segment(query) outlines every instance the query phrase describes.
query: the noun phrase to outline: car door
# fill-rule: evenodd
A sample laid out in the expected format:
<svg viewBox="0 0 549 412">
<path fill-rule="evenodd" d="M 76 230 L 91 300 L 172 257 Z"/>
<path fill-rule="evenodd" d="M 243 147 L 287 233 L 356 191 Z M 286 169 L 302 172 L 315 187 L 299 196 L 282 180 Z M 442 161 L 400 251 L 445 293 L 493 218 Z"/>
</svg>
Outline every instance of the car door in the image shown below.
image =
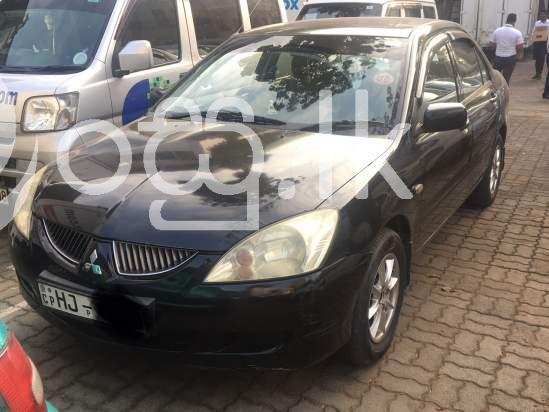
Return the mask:
<svg viewBox="0 0 549 412">
<path fill-rule="evenodd" d="M 422 246 L 426 243 L 461 205 L 459 192 L 457 187 L 470 166 L 472 149 L 472 137 L 470 128 L 433 133 L 426 133 L 422 131 L 422 125 L 424 113 L 428 106 L 435 103 L 459 103 L 459 95 L 455 68 L 449 48 L 449 39 L 447 35 L 440 35 L 428 45 L 424 54 L 419 82 L 420 86 L 416 94 L 417 99 L 412 127 L 415 132 L 415 161 L 420 163 L 423 175 L 414 186 L 414 191 L 422 193 L 422 205 L 419 215 L 419 224 L 417 228 L 417 243 Z"/>
<path fill-rule="evenodd" d="M 462 182 L 463 191 L 465 196 L 470 193 L 478 183 L 489 166 L 498 133 L 498 99 L 490 78 L 484 78 L 489 75 L 485 69 L 483 77 L 479 52 L 475 44 L 462 32 L 452 33 L 453 39 L 450 46 L 454 56 L 458 73 L 458 81 L 461 101 L 468 111 L 469 119 L 473 134 L 473 142 L 472 159 L 469 177 Z"/>
<path fill-rule="evenodd" d="M 153 103 L 150 91 L 157 88 L 165 90 L 170 88 L 178 81 L 180 77 L 192 68 L 192 60 L 190 54 L 189 39 L 185 21 L 185 14 L 180 0 L 134 0 L 129 3 L 124 16 L 121 20 L 113 43 L 111 56 L 107 70 L 110 77 L 108 81 L 111 97 L 115 125 L 125 125 L 145 115 Z M 154 59 L 154 64 L 152 68 L 117 77 L 116 72 L 119 67 L 118 54 L 130 41 L 145 40 L 150 42 L 153 49 Z"/>
</svg>

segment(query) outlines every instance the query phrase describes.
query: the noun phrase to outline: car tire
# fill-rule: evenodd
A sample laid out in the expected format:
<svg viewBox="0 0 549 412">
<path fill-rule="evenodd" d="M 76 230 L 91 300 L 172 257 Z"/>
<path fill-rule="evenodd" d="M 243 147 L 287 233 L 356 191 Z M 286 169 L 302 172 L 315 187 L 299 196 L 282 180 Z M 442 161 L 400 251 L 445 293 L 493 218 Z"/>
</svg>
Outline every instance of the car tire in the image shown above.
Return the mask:
<svg viewBox="0 0 549 412">
<path fill-rule="evenodd" d="M 380 359 L 389 348 L 394 338 L 403 301 L 407 277 L 408 265 L 406 252 L 401 237 L 395 232 L 385 228 L 376 238 L 369 249 L 370 261 L 363 282 L 358 292 L 358 296 L 353 315 L 351 339 L 345 349 L 345 357 L 355 366 L 362 367 L 371 365 Z M 382 278 L 383 272 L 390 273 L 391 277 Z M 385 325 L 383 319 L 387 320 Z"/>
<path fill-rule="evenodd" d="M 482 180 L 466 203 L 467 206 L 477 209 L 482 209 L 490 207 L 494 202 L 497 196 L 501 182 L 504 165 L 505 155 L 505 148 L 504 141 L 500 135 L 497 140 L 496 147 L 493 154 L 491 163 Z"/>
</svg>

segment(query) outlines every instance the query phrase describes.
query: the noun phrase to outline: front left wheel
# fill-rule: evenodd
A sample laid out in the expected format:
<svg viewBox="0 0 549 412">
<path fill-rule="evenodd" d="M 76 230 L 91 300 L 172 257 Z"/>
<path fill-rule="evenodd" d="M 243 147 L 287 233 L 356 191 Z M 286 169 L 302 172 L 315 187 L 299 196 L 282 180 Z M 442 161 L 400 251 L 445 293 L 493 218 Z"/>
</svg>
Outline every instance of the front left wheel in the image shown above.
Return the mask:
<svg viewBox="0 0 549 412">
<path fill-rule="evenodd" d="M 368 366 L 380 359 L 390 347 L 395 334 L 402 305 L 406 283 L 408 266 L 406 252 L 401 237 L 395 232 L 385 228 L 377 237 L 372 244 L 369 251 L 371 258 L 359 294 L 353 316 L 351 339 L 346 349 L 349 360 L 356 366 Z"/>
</svg>

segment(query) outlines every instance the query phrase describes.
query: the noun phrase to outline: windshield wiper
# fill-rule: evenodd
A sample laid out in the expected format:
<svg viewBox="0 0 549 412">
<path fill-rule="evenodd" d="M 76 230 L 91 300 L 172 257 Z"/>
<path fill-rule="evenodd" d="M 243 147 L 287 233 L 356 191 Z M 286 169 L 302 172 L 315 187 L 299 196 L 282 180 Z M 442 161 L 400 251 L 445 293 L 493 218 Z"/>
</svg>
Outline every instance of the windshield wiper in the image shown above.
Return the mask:
<svg viewBox="0 0 549 412">
<path fill-rule="evenodd" d="M 319 132 L 322 126 L 326 126 L 326 130 L 330 125 L 332 131 L 344 131 L 353 130 L 357 128 L 357 122 L 349 120 L 342 120 L 340 121 L 335 121 L 331 123 L 323 123 L 306 126 L 300 129 L 302 131 L 306 131 Z M 371 121 L 366 122 L 359 122 L 358 128 L 360 127 L 360 123 L 367 124 L 368 128 L 369 129 L 373 128 L 386 127 L 385 122 Z"/>
<path fill-rule="evenodd" d="M 246 124 L 251 124 L 271 126 L 283 126 L 287 124 L 282 121 L 262 116 L 254 116 L 254 121 L 248 121 L 244 120 L 244 116 L 240 112 L 226 111 L 218 111 L 217 119 L 223 121 L 236 122 L 240 122 Z M 178 112 L 168 111 L 164 117 L 170 120 L 177 120 L 190 119 L 192 115 L 187 112 Z M 204 111 L 205 112 L 201 112 L 201 116 L 204 120 L 209 113 Z"/>
<path fill-rule="evenodd" d="M 83 70 L 86 66 L 77 66 L 55 65 L 49 66 L 40 66 L 36 67 L 32 66 L 23 66 L 19 67 L 13 66 L 0 66 L 0 72 L 9 73 L 31 73 L 54 72 L 75 72 Z"/>
<path fill-rule="evenodd" d="M 86 68 L 84 67 L 86 66 L 81 66 L 73 65 L 75 66 L 59 65 L 52 65 L 48 66 L 36 67 L 32 67 L 28 68 L 32 71 L 43 72 L 50 72 L 48 71 L 57 72 L 67 72 L 80 71 Z"/>
</svg>

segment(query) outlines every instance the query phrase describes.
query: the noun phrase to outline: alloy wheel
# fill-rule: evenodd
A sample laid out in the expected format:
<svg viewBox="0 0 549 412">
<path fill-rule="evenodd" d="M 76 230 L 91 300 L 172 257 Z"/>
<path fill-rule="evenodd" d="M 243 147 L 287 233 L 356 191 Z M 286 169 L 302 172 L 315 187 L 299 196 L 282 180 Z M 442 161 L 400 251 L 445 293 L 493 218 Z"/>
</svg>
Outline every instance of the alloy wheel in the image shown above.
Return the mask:
<svg viewBox="0 0 549 412">
<path fill-rule="evenodd" d="M 382 341 L 389 331 L 394 320 L 396 312 L 400 291 L 400 278 L 401 274 L 398 260 L 395 254 L 392 253 L 385 256 L 379 265 L 373 287 L 371 292 L 368 315 L 369 327 L 369 332 L 373 342 L 378 343 Z"/>
<path fill-rule="evenodd" d="M 494 154 L 490 174 L 490 192 L 493 198 L 495 196 L 499 186 L 501 177 L 502 167 L 502 149 L 500 145 L 498 145 Z"/>
</svg>

